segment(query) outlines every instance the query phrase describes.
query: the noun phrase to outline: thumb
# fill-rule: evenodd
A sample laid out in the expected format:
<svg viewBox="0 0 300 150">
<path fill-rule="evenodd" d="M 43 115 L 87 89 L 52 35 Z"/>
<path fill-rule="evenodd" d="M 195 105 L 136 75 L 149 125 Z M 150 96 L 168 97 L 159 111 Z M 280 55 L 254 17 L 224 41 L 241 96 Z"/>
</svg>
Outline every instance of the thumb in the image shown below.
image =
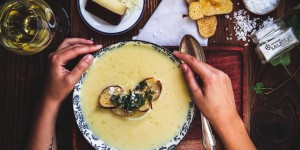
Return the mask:
<svg viewBox="0 0 300 150">
<path fill-rule="evenodd" d="M 90 54 L 87 54 L 89 55 L 84 56 L 74 68 L 67 76 L 69 76 L 68 78 L 70 79 L 73 84 L 75 84 L 79 79 L 84 72 L 89 68 L 93 61 L 94 57 Z"/>
</svg>

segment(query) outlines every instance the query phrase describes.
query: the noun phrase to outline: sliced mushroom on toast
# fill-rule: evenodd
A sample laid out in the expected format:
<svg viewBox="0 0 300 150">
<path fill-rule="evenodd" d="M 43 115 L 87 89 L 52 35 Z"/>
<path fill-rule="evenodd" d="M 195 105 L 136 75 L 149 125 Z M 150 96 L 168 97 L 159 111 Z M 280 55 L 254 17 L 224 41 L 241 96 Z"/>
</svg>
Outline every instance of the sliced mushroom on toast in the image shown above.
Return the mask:
<svg viewBox="0 0 300 150">
<path fill-rule="evenodd" d="M 150 102 L 147 100 L 145 100 L 145 104 L 138 109 L 140 112 L 145 112 L 149 111 L 152 107 L 151 104 L 152 106 L 151 102 Z"/>
<path fill-rule="evenodd" d="M 153 92 L 152 99 L 152 101 L 158 99 L 159 95 L 160 96 L 162 89 L 162 85 L 160 81 L 158 80 L 156 80 L 148 90 L 152 92 Z"/>
<path fill-rule="evenodd" d="M 125 117 L 129 117 L 135 114 L 135 111 L 129 111 L 122 109 L 118 107 L 114 109 L 112 109 L 112 112 L 120 116 Z"/>
<path fill-rule="evenodd" d="M 160 80 L 157 79 L 153 77 L 149 78 L 147 78 L 139 83 L 135 90 L 139 90 L 145 94 L 143 95 L 147 97 L 146 98 L 150 101 L 155 100 L 160 96 L 162 88 L 162 84 L 161 84 Z"/>
<path fill-rule="evenodd" d="M 111 100 L 112 97 L 121 97 L 123 92 L 123 89 L 119 86 L 110 86 L 108 87 L 102 91 L 102 92 L 99 98 L 99 106 L 103 108 L 112 109 L 117 108 L 117 104 L 116 106 Z"/>
</svg>

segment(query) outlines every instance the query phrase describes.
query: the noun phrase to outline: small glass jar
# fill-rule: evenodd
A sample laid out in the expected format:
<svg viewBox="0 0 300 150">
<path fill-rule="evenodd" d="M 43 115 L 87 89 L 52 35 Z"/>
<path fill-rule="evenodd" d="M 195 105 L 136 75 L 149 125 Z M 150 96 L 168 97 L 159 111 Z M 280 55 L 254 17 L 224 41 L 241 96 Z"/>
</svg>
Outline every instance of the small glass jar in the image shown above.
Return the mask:
<svg viewBox="0 0 300 150">
<path fill-rule="evenodd" d="M 255 50 L 261 60 L 262 63 L 266 63 L 271 61 L 273 60 L 282 54 L 292 49 L 299 44 L 299 41 L 296 36 L 292 28 L 290 27 L 286 27 L 286 26 L 284 22 L 281 18 L 272 22 L 264 27 L 253 34 L 252 33 L 251 37 L 253 41 L 257 46 Z"/>
</svg>

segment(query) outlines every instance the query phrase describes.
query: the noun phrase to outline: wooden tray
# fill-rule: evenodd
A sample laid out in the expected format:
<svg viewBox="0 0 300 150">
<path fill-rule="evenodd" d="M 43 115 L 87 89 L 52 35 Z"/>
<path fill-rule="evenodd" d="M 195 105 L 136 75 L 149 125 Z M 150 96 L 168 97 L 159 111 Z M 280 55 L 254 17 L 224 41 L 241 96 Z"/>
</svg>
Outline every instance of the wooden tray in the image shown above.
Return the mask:
<svg viewBox="0 0 300 150">
<path fill-rule="evenodd" d="M 228 74 L 232 81 L 237 110 L 245 123 L 246 120 L 247 110 L 246 106 L 247 86 L 246 81 L 247 83 L 247 69 L 245 52 L 243 48 L 235 47 L 223 47 L 217 46 L 215 47 L 204 47 L 205 52 L 207 60 L 207 63 L 211 65 L 216 68 L 221 70 Z M 198 150 L 203 149 L 201 136 L 202 134 L 201 127 L 201 123 L 199 111 L 197 111 L 195 118 L 188 133 L 184 139 L 180 143 L 175 149 Z M 73 134 L 73 140 L 72 138 L 73 145 L 73 149 L 77 150 L 91 150 L 93 149 L 85 139 L 82 135 L 77 126 L 76 122 L 74 121 L 72 130 Z M 216 134 L 215 134 L 217 142 L 217 149 L 222 149 L 222 146 Z M 168 49 L 173 50 L 178 49 L 178 47 L 168 47 Z"/>
</svg>

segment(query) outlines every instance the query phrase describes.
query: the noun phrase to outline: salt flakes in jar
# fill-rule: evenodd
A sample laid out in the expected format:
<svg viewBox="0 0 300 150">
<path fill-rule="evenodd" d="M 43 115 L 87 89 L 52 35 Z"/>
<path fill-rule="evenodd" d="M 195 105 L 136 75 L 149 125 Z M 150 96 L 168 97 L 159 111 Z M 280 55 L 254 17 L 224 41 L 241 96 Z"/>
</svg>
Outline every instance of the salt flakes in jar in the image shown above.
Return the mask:
<svg viewBox="0 0 300 150">
<path fill-rule="evenodd" d="M 281 18 L 277 20 L 276 20 L 270 24 L 264 27 L 258 31 L 254 33 L 251 37 L 254 42 L 257 46 L 255 50 L 261 60 L 262 63 L 266 63 L 273 60 L 278 57 L 282 54 L 292 49 L 299 44 L 299 41 L 296 36 L 292 28 L 290 27 L 286 27 L 285 24 Z"/>
<path fill-rule="evenodd" d="M 255 14 L 262 15 L 266 14 L 274 10 L 278 5 L 280 1 L 281 0 L 243 0 L 245 5 L 248 10 Z"/>
</svg>

